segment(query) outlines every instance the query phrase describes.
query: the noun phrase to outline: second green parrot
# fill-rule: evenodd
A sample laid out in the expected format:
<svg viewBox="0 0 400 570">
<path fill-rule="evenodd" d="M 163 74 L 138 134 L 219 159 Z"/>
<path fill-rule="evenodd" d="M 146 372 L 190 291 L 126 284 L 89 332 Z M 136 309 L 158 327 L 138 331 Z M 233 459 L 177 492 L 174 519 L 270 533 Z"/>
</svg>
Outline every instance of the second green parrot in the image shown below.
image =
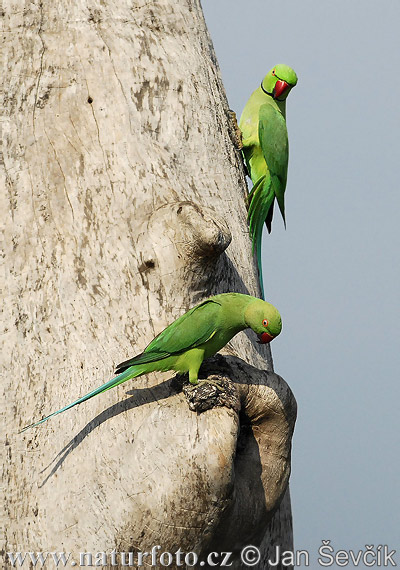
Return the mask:
<svg viewBox="0 0 400 570">
<path fill-rule="evenodd" d="M 198 373 L 203 360 L 213 355 L 226 345 L 237 333 L 250 327 L 259 337 L 261 343 L 268 343 L 281 332 L 281 317 L 276 308 L 269 303 L 251 296 L 237 293 L 226 293 L 211 297 L 188 311 L 162 331 L 145 349 L 142 353 L 118 365 L 116 371 L 117 376 L 91 392 L 35 423 L 26 426 L 22 431 L 41 424 L 51 417 L 67 410 L 132 378 L 155 371 L 164 371 L 173 370 L 180 373 L 189 372 L 189 381 L 194 385 L 198 384 Z"/>
<path fill-rule="evenodd" d="M 243 152 L 248 171 L 253 183 L 253 187 L 249 195 L 249 204 L 248 215 L 250 236 L 257 253 L 257 260 L 259 269 L 261 290 L 264 298 L 263 283 L 261 265 L 261 250 L 262 232 L 264 221 L 270 234 L 275 199 L 285 222 L 284 194 L 286 186 L 288 162 L 288 139 L 285 114 L 286 108 L 286 99 L 291 90 L 297 83 L 297 75 L 291 68 L 283 64 L 278 64 L 264 77 L 259 88 L 254 91 L 246 104 L 240 119 L 239 126 L 242 134 Z"/>
</svg>

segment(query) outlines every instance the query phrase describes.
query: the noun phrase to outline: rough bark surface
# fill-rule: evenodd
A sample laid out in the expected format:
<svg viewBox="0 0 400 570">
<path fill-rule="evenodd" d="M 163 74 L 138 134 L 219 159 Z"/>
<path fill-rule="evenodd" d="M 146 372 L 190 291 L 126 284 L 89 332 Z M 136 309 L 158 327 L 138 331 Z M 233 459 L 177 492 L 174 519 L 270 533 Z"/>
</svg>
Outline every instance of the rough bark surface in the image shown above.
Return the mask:
<svg viewBox="0 0 400 570">
<path fill-rule="evenodd" d="M 266 568 L 269 551 L 276 543 L 291 549 L 291 522 L 289 498 L 285 494 L 290 468 L 290 445 L 296 410 L 294 398 L 285 382 L 273 372 L 270 351 L 255 344 L 252 333 L 240 333 L 223 353 L 204 365 L 203 374 L 216 374 L 231 384 L 230 403 L 200 413 L 190 410 L 180 379 L 170 374 L 151 374 L 122 385 L 53 419 L 37 429 L 18 435 L 18 429 L 80 396 L 112 377 L 115 364 L 141 351 L 159 331 L 197 302 L 211 294 L 230 291 L 258 294 L 256 271 L 247 230 L 244 177 L 240 158 L 230 139 L 231 127 L 225 94 L 198 0 L 122 1 L 51 0 L 6 0 L 3 4 L 2 51 L 4 55 L 1 184 L 1 218 L 4 225 L 5 270 L 2 297 L 2 431 L 5 435 L 4 490 L 4 551 L 66 551 L 76 561 L 80 551 L 99 552 L 149 550 L 155 544 L 172 553 L 178 548 L 204 555 L 212 550 L 237 552 L 248 543 L 259 545 L 263 556 L 258 568 Z"/>
</svg>

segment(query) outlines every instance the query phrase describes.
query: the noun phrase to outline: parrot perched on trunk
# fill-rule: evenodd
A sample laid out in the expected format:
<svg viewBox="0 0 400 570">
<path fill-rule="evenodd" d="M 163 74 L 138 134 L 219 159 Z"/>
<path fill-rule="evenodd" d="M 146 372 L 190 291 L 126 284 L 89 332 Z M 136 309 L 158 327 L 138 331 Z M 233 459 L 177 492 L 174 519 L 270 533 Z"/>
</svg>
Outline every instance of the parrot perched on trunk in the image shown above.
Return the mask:
<svg viewBox="0 0 400 570">
<path fill-rule="evenodd" d="M 22 431 L 40 424 L 50 418 L 75 406 L 132 378 L 155 371 L 164 371 L 173 370 L 180 373 L 189 372 L 189 382 L 197 386 L 199 369 L 204 359 L 213 355 L 226 345 L 237 333 L 250 327 L 259 337 L 261 343 L 268 343 L 281 332 L 281 316 L 273 305 L 251 296 L 237 293 L 226 293 L 211 297 L 193 308 L 172 323 L 157 336 L 153 340 L 142 353 L 118 365 L 116 371 L 117 376 L 91 392 L 35 423 L 26 426 Z"/>
<path fill-rule="evenodd" d="M 283 64 L 278 64 L 264 77 L 259 88 L 254 91 L 245 106 L 239 122 L 239 128 L 242 134 L 242 148 L 247 168 L 253 183 L 253 187 L 248 198 L 249 202 L 248 217 L 250 234 L 253 244 L 253 252 L 256 247 L 262 295 L 264 297 L 261 263 L 261 251 L 262 231 L 264 221 L 270 234 L 274 204 L 276 199 L 285 224 L 284 195 L 287 177 L 288 159 L 288 139 L 285 116 L 286 99 L 291 90 L 297 83 L 297 75 L 291 68 Z"/>
</svg>

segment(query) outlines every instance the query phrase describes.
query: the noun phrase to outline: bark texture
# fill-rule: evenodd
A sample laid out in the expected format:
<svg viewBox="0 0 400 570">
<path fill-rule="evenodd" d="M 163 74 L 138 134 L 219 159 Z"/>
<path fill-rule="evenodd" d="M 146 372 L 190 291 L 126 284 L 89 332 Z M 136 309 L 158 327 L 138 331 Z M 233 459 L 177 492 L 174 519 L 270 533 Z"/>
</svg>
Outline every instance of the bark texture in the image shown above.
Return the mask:
<svg viewBox="0 0 400 570">
<path fill-rule="evenodd" d="M 230 291 L 258 294 L 257 276 L 246 221 L 246 189 L 240 156 L 233 146 L 230 116 L 215 57 L 198 0 L 122 1 L 51 0 L 4 0 L 2 51 L 4 55 L 1 182 L 1 218 L 5 227 L 2 332 L 2 431 L 5 435 L 4 489 L 5 551 L 67 551 L 76 562 L 80 551 L 98 552 L 149 550 L 155 544 L 167 551 L 195 551 L 201 556 L 213 550 L 233 550 L 240 568 L 239 549 L 250 543 L 261 546 L 260 568 L 265 568 L 270 547 L 292 548 L 290 502 L 286 491 L 290 467 L 290 446 L 296 411 L 294 397 L 283 379 L 273 373 L 270 351 L 255 344 L 252 333 L 240 333 L 223 353 L 204 365 L 203 374 L 215 374 L 232 385 L 228 402 L 200 413 L 190 410 L 180 379 L 170 374 L 151 374 L 120 386 L 47 422 L 40 428 L 18 435 L 18 429 L 80 396 L 112 377 L 115 364 L 141 351 L 156 334 L 195 303 L 212 294 Z"/>
</svg>

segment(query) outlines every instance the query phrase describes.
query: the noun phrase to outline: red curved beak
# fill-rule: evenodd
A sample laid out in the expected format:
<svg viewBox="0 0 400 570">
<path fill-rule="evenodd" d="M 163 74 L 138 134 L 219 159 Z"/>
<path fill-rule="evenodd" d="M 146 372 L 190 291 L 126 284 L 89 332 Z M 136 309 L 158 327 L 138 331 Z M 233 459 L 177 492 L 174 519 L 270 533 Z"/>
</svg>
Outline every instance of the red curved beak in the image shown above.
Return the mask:
<svg viewBox="0 0 400 570">
<path fill-rule="evenodd" d="M 275 85 L 274 91 L 273 94 L 274 99 L 278 98 L 289 88 L 289 84 L 286 82 L 282 80 L 278 80 Z"/>
<path fill-rule="evenodd" d="M 270 343 L 273 339 L 274 337 L 270 335 L 266 332 L 259 334 L 258 336 L 260 340 L 260 344 L 265 344 Z"/>
</svg>

